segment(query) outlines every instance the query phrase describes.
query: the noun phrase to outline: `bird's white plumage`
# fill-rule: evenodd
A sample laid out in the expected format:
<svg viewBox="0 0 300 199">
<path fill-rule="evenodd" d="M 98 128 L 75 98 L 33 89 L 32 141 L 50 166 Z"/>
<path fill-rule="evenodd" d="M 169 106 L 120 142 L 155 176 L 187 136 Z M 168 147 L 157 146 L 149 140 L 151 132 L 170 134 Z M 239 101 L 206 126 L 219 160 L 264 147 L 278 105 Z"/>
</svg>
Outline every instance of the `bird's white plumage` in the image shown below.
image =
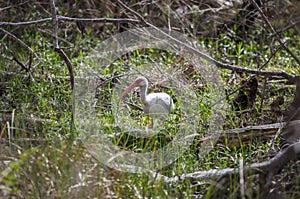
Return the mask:
<svg viewBox="0 0 300 199">
<path fill-rule="evenodd" d="M 172 98 L 167 94 L 165 93 L 151 93 L 146 96 L 146 100 L 143 103 L 143 109 L 145 113 L 154 118 L 163 117 L 168 114 L 170 113 L 174 110 L 174 106 Z"/>
<path fill-rule="evenodd" d="M 148 85 L 148 80 L 144 77 L 139 77 L 125 89 L 121 95 L 120 100 L 131 90 L 135 87 L 139 87 L 140 89 L 140 94 L 143 105 L 143 109 L 145 113 L 146 114 L 153 118 L 163 118 L 174 110 L 174 104 L 172 98 L 166 93 L 161 93 L 163 92 L 157 93 L 151 93 L 147 95 Z"/>
</svg>

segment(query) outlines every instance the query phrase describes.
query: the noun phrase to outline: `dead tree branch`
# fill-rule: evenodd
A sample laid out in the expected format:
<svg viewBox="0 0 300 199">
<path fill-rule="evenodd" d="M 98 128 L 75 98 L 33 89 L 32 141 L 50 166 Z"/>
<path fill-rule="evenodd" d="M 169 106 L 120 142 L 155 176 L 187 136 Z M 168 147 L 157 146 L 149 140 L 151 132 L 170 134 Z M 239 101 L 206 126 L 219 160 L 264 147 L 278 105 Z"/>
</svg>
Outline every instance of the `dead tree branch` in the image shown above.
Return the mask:
<svg viewBox="0 0 300 199">
<path fill-rule="evenodd" d="M 298 160 L 300 155 L 300 143 L 297 143 L 290 146 L 285 150 L 280 152 L 275 156 L 269 160 L 259 163 L 254 163 L 248 166 L 245 166 L 245 175 L 264 174 L 271 175 L 271 176 L 276 174 L 281 170 L 282 170 L 284 166 L 288 164 L 289 162 Z M 178 183 L 186 181 L 195 181 L 211 179 L 217 179 L 239 173 L 239 168 L 226 168 L 224 169 L 214 169 L 206 171 L 198 171 L 193 173 L 183 174 L 179 176 L 173 177 L 159 176 L 160 180 L 161 178 L 167 183 Z"/>
<path fill-rule="evenodd" d="M 22 46 L 32 53 L 33 55 L 34 53 L 35 57 L 39 59 L 38 55 L 31 49 L 33 48 L 31 48 L 21 40 L 11 33 L 1 28 L 0 27 L 0 31 L 4 32 L 5 34 L 9 36 L 9 37 L 17 42 Z"/>
<path fill-rule="evenodd" d="M 140 20 L 138 20 L 127 18 L 74 18 L 62 16 L 57 16 L 56 19 L 58 21 L 62 21 L 81 22 L 86 22 L 111 23 L 140 23 Z M 22 22 L 0 22 L 0 26 L 23 26 L 34 25 L 52 21 L 52 18 L 46 18 L 42 19 L 30 21 Z"/>
<path fill-rule="evenodd" d="M 74 131 L 73 130 L 74 124 L 74 120 L 75 102 L 75 94 L 74 83 L 75 85 L 74 79 L 74 75 L 73 68 L 72 64 L 70 60 L 64 51 L 59 47 L 57 33 L 58 26 L 58 22 L 56 12 L 55 4 L 54 0 L 50 0 L 51 13 L 52 17 L 53 35 L 54 38 L 53 43 L 55 51 L 58 53 L 61 58 L 66 64 L 69 72 L 71 88 L 72 90 L 72 101 L 71 112 L 72 112 L 70 124 L 70 132 Z"/>
<path fill-rule="evenodd" d="M 154 179 L 158 181 L 163 180 L 167 184 L 173 183 L 177 184 L 181 184 L 187 182 L 199 181 L 204 180 L 218 179 L 231 176 L 229 175 L 238 175 L 241 169 L 237 168 L 213 169 L 205 171 L 199 171 L 178 176 L 172 177 L 168 177 L 157 172 L 147 170 L 147 169 L 137 167 L 128 165 L 126 165 L 126 169 L 134 171 L 143 172 L 148 172 Z M 259 163 L 254 163 L 250 165 L 244 167 L 244 175 L 251 176 L 249 175 L 262 174 L 266 175 L 269 177 L 275 175 L 281 171 L 285 165 L 287 165 L 289 162 L 298 160 L 300 156 L 300 142 L 297 143 L 290 146 L 285 150 L 280 152 L 275 156 L 269 160 Z"/>
<path fill-rule="evenodd" d="M 196 54 L 202 58 L 213 63 L 218 67 L 220 68 L 227 69 L 240 73 L 248 73 L 262 76 L 267 77 L 278 77 L 278 76 L 288 80 L 290 82 L 294 83 L 295 76 L 289 74 L 283 71 L 273 72 L 269 71 L 265 71 L 255 70 L 244 68 L 237 66 L 226 64 L 218 61 L 208 55 L 207 55 L 195 48 L 183 42 L 182 42 L 163 31 L 159 28 L 150 23 L 144 19 L 144 17 L 137 12 L 130 8 L 120 0 L 118 0 L 118 3 L 127 10 L 132 13 L 146 25 L 154 29 L 159 32 L 163 35 L 189 50 Z"/>
<path fill-rule="evenodd" d="M 300 60 L 290 49 L 285 46 L 284 41 L 283 43 L 279 35 L 275 30 L 265 15 L 262 10 L 255 1 L 256 0 L 250 0 L 251 2 L 256 8 L 268 26 L 272 32 L 275 36 L 277 40 L 280 44 L 281 47 L 286 51 L 295 59 L 299 66 L 300 66 Z"/>
<path fill-rule="evenodd" d="M 22 69 L 23 69 L 27 72 L 29 72 L 29 67 L 25 66 L 26 65 L 22 63 L 17 57 L 15 53 L 11 51 L 11 55 L 13 56 L 13 60 L 19 65 L 20 65 Z"/>
</svg>

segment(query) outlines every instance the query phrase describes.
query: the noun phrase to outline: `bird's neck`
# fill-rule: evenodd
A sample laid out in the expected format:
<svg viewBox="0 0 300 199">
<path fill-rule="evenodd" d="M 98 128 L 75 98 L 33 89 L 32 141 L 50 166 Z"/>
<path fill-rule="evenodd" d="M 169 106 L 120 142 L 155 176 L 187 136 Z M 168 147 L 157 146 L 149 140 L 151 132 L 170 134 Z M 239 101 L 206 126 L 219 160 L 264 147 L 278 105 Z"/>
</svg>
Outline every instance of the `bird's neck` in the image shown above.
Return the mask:
<svg viewBox="0 0 300 199">
<path fill-rule="evenodd" d="M 144 102 L 146 100 L 147 86 L 141 86 L 140 89 L 140 94 L 142 102 Z"/>
</svg>

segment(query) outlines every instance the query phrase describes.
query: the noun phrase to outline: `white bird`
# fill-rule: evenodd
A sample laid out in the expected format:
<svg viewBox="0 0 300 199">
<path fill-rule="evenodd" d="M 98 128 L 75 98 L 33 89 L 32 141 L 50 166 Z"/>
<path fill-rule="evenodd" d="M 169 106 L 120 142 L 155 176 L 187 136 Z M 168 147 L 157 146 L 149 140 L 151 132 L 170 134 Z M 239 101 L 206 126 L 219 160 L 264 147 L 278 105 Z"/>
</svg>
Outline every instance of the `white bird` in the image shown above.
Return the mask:
<svg viewBox="0 0 300 199">
<path fill-rule="evenodd" d="M 121 95 L 120 100 L 122 100 L 128 92 L 132 90 L 133 88 L 138 87 L 140 88 L 140 95 L 143 106 L 143 111 L 152 118 L 159 118 L 164 119 L 166 115 L 171 113 L 174 109 L 174 104 L 172 99 L 168 94 L 160 92 L 161 93 L 151 93 L 147 95 L 146 95 L 148 88 L 148 80 L 144 77 L 139 77 L 125 89 Z"/>
</svg>

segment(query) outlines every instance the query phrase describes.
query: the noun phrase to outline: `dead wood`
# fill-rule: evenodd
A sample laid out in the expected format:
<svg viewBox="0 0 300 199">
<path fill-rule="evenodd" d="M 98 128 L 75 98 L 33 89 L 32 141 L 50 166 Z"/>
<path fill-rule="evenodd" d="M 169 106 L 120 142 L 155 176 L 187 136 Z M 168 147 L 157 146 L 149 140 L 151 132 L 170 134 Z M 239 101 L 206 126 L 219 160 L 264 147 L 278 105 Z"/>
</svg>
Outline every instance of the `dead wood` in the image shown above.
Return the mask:
<svg viewBox="0 0 300 199">
<path fill-rule="evenodd" d="M 102 23 L 139 23 L 139 20 L 132 19 L 128 18 L 79 18 L 60 16 L 58 14 L 57 19 L 59 21 L 80 22 L 92 22 L 97 23 L 95 22 Z M 35 20 L 31 21 L 19 22 L 0 22 L 0 26 L 25 26 L 38 24 L 47 22 L 52 21 L 52 18 L 45 18 L 43 19 Z"/>
<path fill-rule="evenodd" d="M 251 144 L 253 140 L 258 140 L 262 142 L 265 141 L 270 140 L 270 138 L 274 137 L 279 129 L 283 128 L 286 124 L 286 123 L 282 122 L 284 123 L 276 123 L 263 125 L 255 126 L 249 126 L 241 128 L 226 130 L 225 131 L 221 133 L 208 136 L 204 138 L 199 139 L 199 145 L 209 140 L 214 139 L 218 136 L 219 136 L 218 141 L 219 144 L 225 144 L 225 142 L 228 142 L 228 146 L 234 147 L 239 147 L 241 143 L 246 144 Z M 294 121 L 294 123 L 299 125 L 300 121 Z"/>
<path fill-rule="evenodd" d="M 298 142 L 298 140 L 300 136 L 300 124 L 294 122 L 300 119 L 300 76 L 297 76 L 295 82 L 296 80 L 296 90 L 295 92 L 293 101 L 289 108 L 288 108 L 286 112 L 285 119 L 287 122 L 284 128 L 283 129 L 281 136 L 282 141 L 281 142 L 281 148 L 284 148 L 291 144 Z"/>
<path fill-rule="evenodd" d="M 130 8 L 124 3 L 122 1 L 118 0 L 118 3 L 127 10 L 131 13 L 133 14 L 139 19 L 146 25 L 154 29 L 163 35 L 167 38 L 175 42 L 183 47 L 187 49 L 204 59 L 213 63 L 218 67 L 224 69 L 228 69 L 235 72 L 240 73 L 246 73 L 258 75 L 266 77 L 278 77 L 278 76 L 288 80 L 290 82 L 294 83 L 295 81 L 295 77 L 283 71 L 274 72 L 272 71 L 268 71 L 254 70 L 228 64 L 218 61 L 208 55 L 207 55 L 195 48 L 190 45 L 178 40 L 162 30 L 151 23 L 145 20 L 145 19 L 142 15 Z"/>
<path fill-rule="evenodd" d="M 288 147 L 287 149 L 280 152 L 269 160 L 259 163 L 254 163 L 245 167 L 244 170 L 245 175 L 263 174 L 268 175 L 274 175 L 281 171 L 285 165 L 292 161 L 298 160 L 300 156 L 300 141 Z M 223 177 L 227 177 L 234 174 L 239 174 L 239 168 L 227 168 L 223 169 L 215 169 L 204 171 L 199 171 L 178 176 L 174 177 L 170 177 L 163 176 L 164 181 L 167 183 L 180 183 L 186 181 L 195 181 L 211 179 L 218 179 Z"/>
<path fill-rule="evenodd" d="M 53 44 L 55 52 L 57 52 L 60 57 L 66 64 L 69 72 L 71 88 L 72 90 L 72 104 L 71 109 L 72 115 L 71 113 L 70 129 L 70 133 L 72 133 L 74 129 L 74 125 L 75 109 L 75 93 L 74 84 L 75 86 L 73 67 L 71 61 L 64 51 L 59 47 L 58 40 L 58 36 L 57 32 L 58 28 L 58 23 L 56 9 L 54 0 L 50 0 L 51 13 L 52 17 L 53 35 Z"/>
<path fill-rule="evenodd" d="M 275 36 L 277 40 L 280 44 L 280 46 L 294 58 L 296 62 L 300 65 L 300 59 L 287 47 L 286 46 L 282 40 L 281 39 L 279 35 L 275 30 L 271 24 L 268 19 L 265 15 L 260 7 L 255 1 L 256 0 L 250 0 L 252 3 L 256 8 L 268 26 L 272 32 Z"/>
</svg>

